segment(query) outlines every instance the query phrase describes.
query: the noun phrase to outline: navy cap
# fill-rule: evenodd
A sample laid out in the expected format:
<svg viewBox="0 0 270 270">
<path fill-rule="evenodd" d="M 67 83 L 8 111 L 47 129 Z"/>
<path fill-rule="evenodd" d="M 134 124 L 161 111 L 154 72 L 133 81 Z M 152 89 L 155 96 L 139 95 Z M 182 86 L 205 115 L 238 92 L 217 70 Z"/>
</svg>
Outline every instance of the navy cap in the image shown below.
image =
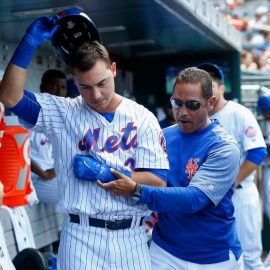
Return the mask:
<svg viewBox="0 0 270 270">
<path fill-rule="evenodd" d="M 220 67 L 219 68 L 216 64 L 210 63 L 202 63 L 197 66 L 198 69 L 201 69 L 209 73 L 211 74 L 209 75 L 214 75 L 214 78 L 218 79 L 222 81 L 224 84 L 224 76 L 223 72 Z"/>
</svg>

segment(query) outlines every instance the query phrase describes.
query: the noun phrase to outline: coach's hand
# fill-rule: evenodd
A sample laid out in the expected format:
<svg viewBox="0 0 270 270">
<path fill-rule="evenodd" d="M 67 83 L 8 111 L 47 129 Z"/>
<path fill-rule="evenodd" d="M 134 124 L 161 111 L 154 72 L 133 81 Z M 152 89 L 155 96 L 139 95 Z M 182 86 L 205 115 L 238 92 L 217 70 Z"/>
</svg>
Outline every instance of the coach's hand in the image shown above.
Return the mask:
<svg viewBox="0 0 270 270">
<path fill-rule="evenodd" d="M 42 17 L 34 21 L 28 28 L 25 35 L 20 42 L 10 62 L 15 65 L 26 70 L 30 62 L 33 54 L 38 46 L 44 42 L 50 40 L 54 34 L 57 30 L 59 26 L 57 23 L 60 17 L 57 16 L 53 17 Z"/>
<path fill-rule="evenodd" d="M 111 171 L 117 179 L 117 180 L 109 182 L 110 183 L 103 183 L 99 181 L 97 181 L 98 185 L 103 188 L 111 191 L 115 194 L 118 195 L 127 196 L 129 195 L 135 190 L 136 182 L 134 181 L 129 177 L 124 174 L 119 172 L 119 171 L 112 169 L 111 170 Z"/>
</svg>

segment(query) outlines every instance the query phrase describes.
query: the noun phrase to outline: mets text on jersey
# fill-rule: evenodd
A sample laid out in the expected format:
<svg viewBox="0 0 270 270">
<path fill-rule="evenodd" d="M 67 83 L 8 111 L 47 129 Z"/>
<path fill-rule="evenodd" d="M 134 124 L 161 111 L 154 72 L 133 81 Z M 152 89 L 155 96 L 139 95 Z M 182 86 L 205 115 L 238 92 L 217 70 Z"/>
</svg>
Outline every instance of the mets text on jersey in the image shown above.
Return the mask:
<svg viewBox="0 0 270 270">
<path fill-rule="evenodd" d="M 136 149 L 138 144 L 137 139 L 137 126 L 134 126 L 134 122 L 128 122 L 126 127 L 121 129 L 121 135 L 112 135 L 108 137 L 102 147 L 98 146 L 99 137 L 100 137 L 101 128 L 95 128 L 93 131 L 89 128 L 84 136 L 82 140 L 79 141 L 79 149 L 82 151 L 92 152 L 91 151 L 100 153 L 101 152 L 113 153 L 121 148 L 124 152 L 131 148 Z M 133 157 L 129 157 L 124 163 L 124 166 L 129 166 L 133 171 L 135 167 L 135 161 Z"/>
<path fill-rule="evenodd" d="M 100 149 L 98 146 L 98 141 L 100 134 L 101 128 L 97 128 L 93 130 L 93 133 L 90 127 L 84 136 L 84 137 L 79 143 L 79 149 L 82 151 L 88 151 L 88 152 L 92 150 L 96 152 L 105 152 L 112 153 L 116 151 L 121 148 L 123 150 L 127 150 L 131 148 L 137 148 L 137 127 L 133 125 L 135 123 L 131 122 L 127 123 L 126 127 L 121 129 L 122 136 L 112 135 L 108 137 L 104 144 Z M 136 131 L 135 135 L 131 136 L 132 132 L 132 131 Z M 128 141 L 129 137 L 131 139 Z"/>
</svg>

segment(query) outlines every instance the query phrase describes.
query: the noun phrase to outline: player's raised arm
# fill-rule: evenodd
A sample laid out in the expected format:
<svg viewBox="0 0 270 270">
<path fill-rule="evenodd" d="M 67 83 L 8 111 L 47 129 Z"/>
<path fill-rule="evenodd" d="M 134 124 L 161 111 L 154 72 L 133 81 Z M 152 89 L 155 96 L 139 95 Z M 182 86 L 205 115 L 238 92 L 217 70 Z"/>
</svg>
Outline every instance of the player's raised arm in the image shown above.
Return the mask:
<svg viewBox="0 0 270 270">
<path fill-rule="evenodd" d="M 0 100 L 9 108 L 13 107 L 23 98 L 24 92 L 24 88 L 26 77 L 26 71 L 31 60 L 33 54 L 38 46 L 46 41 L 50 40 L 54 34 L 57 29 L 56 23 L 58 18 L 56 17 L 53 18 L 49 17 L 41 17 L 43 18 L 36 19 L 27 29 L 25 34 L 21 40 L 5 72 L 0 89 Z"/>
<path fill-rule="evenodd" d="M 26 78 L 26 70 L 19 67 L 13 64 L 9 63 L 5 72 L 0 89 L 0 99 L 5 105 L 5 106 L 9 108 L 14 106 L 15 105 L 22 99 L 23 95 L 23 91 Z"/>
</svg>

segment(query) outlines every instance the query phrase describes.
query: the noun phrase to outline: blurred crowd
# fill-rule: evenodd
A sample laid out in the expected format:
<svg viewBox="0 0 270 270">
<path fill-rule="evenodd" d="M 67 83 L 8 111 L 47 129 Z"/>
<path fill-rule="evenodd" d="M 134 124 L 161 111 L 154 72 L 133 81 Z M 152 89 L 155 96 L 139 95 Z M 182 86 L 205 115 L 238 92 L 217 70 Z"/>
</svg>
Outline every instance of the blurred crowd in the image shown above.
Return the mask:
<svg viewBox="0 0 270 270">
<path fill-rule="evenodd" d="M 217 0 L 213 0 L 213 4 L 222 12 L 229 23 L 242 32 L 243 36 L 243 50 L 241 54 L 241 70 L 258 71 L 270 71 L 270 1 L 248 0 L 229 0 L 223 1 Z"/>
</svg>

